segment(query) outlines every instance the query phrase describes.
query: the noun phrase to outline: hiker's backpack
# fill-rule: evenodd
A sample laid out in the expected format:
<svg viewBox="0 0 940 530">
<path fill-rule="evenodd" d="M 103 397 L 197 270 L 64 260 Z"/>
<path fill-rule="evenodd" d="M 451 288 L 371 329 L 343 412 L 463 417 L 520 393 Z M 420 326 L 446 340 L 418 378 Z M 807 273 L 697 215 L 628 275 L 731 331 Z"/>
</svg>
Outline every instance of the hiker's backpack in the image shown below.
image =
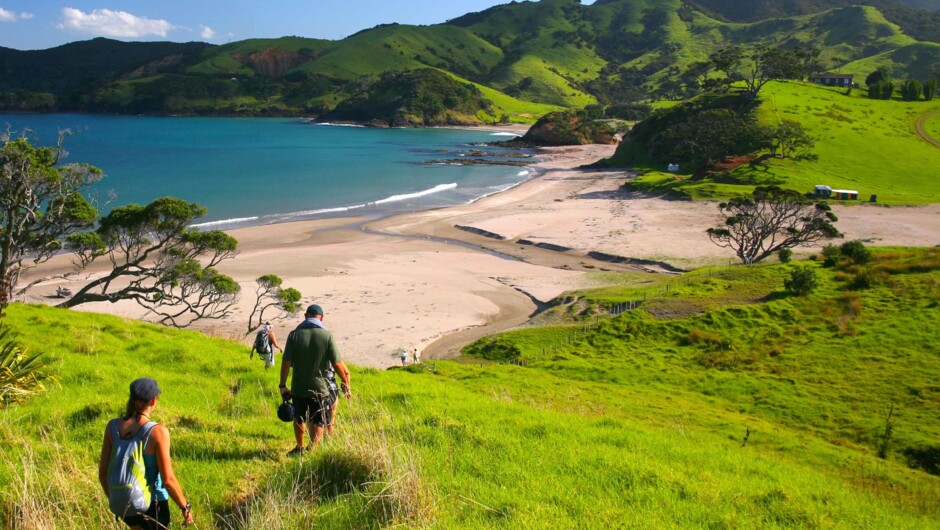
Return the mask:
<svg viewBox="0 0 940 530">
<path fill-rule="evenodd" d="M 271 343 L 269 339 L 269 332 L 265 329 L 261 329 L 256 335 L 254 343 L 253 349 L 259 353 L 265 354 L 272 353 Z"/>
<path fill-rule="evenodd" d="M 116 420 L 110 423 L 113 444 L 107 472 L 109 491 L 109 509 L 117 516 L 123 518 L 147 512 L 151 504 L 153 493 L 147 483 L 145 472 L 144 451 L 156 422 L 148 422 L 130 439 L 121 439 Z"/>
</svg>

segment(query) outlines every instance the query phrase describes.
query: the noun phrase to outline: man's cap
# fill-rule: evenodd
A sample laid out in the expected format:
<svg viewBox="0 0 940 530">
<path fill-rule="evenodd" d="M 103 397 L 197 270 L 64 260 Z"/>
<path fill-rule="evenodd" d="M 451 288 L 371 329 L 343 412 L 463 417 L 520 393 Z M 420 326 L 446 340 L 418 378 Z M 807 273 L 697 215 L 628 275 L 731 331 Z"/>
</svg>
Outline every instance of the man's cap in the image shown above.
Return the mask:
<svg viewBox="0 0 940 530">
<path fill-rule="evenodd" d="M 309 306 L 308 307 L 305 314 L 312 315 L 324 315 L 324 313 L 322 309 L 319 305 L 315 304 L 313 304 Z"/>
<path fill-rule="evenodd" d="M 143 401 L 149 401 L 160 394 L 161 392 L 156 381 L 150 378 L 140 378 L 133 381 L 130 385 L 130 393 L 131 399 Z"/>
</svg>

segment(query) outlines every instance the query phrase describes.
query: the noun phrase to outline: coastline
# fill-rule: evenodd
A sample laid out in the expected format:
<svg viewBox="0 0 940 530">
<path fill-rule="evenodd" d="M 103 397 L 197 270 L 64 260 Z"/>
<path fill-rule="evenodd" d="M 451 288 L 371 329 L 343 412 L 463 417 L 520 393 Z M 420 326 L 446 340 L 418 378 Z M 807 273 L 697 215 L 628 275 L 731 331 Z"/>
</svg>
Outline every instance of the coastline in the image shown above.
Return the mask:
<svg viewBox="0 0 940 530">
<path fill-rule="evenodd" d="M 576 168 L 610 155 L 616 146 L 591 145 L 545 149 L 535 177 L 506 190 L 467 204 L 378 217 L 359 215 L 302 220 L 225 230 L 239 240 L 240 255 L 218 267 L 242 284 L 242 297 L 234 314 L 223 322 L 203 324 L 195 329 L 244 341 L 248 352 L 247 318 L 254 301 L 254 278 L 273 273 L 304 294 L 303 304 L 318 303 L 326 309 L 325 323 L 334 333 L 345 359 L 353 364 L 382 368 L 400 363 L 393 353 L 398 347 L 422 349 L 424 359 L 451 357 L 465 344 L 482 336 L 521 325 L 542 305 L 569 290 L 598 285 L 596 271 L 666 271 L 648 263 L 611 263 L 597 257 L 604 254 L 666 263 L 679 268 L 733 262 L 733 253 L 710 243 L 704 231 L 717 221 L 716 203 L 675 201 L 629 193 L 621 188 L 631 174 L 623 170 L 580 170 Z M 861 205 L 836 208 L 845 237 L 880 245 L 932 246 L 940 243 L 940 205 L 889 208 Z M 145 318 L 144 312 L 130 301 L 116 304 L 88 304 L 78 309 L 115 314 L 131 318 Z M 58 286 L 75 287 L 83 283 L 54 280 L 35 286 L 30 292 L 28 302 L 55 303 L 50 296 Z M 276 334 L 282 341 L 301 317 L 273 321 Z M 45 274 L 67 270 L 68 260 L 57 258 L 38 271 Z"/>
<path fill-rule="evenodd" d="M 433 204 L 418 205 L 413 203 L 406 207 L 394 207 L 396 203 L 423 198 L 430 198 L 440 193 L 458 189 L 458 184 L 441 184 L 430 188 L 408 193 L 398 193 L 375 200 L 353 204 L 334 206 L 313 210 L 254 215 L 239 218 L 221 219 L 192 224 L 196 229 L 218 229 L 228 231 L 246 228 L 325 219 L 366 217 L 376 219 L 380 219 L 427 210 L 451 207 L 455 204 Z M 488 196 L 504 192 L 537 177 L 541 171 L 537 154 L 529 154 L 531 163 L 506 165 L 507 173 L 516 170 L 516 177 L 525 177 L 504 187 L 470 199 L 466 204 L 471 204 Z M 530 126 L 523 124 L 506 124 L 504 125 L 473 125 L 426 127 L 426 129 L 460 130 L 489 132 L 508 137 L 518 137 L 524 135 Z M 313 125 L 327 127 L 369 127 L 362 125 L 324 123 Z M 485 163 L 469 164 L 454 163 L 455 166 L 488 165 L 497 166 L 502 164 L 489 164 Z"/>
</svg>

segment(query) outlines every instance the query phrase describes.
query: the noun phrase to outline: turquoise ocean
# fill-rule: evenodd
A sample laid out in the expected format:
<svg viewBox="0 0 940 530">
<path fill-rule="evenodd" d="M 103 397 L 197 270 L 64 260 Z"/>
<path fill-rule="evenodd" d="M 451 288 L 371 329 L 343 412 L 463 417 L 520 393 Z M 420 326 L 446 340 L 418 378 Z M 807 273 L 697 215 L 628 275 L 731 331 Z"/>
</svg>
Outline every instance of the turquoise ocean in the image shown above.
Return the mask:
<svg viewBox="0 0 940 530">
<path fill-rule="evenodd" d="M 105 209 L 129 203 L 145 204 L 157 197 L 172 195 L 206 206 L 209 214 L 196 226 L 222 228 L 340 215 L 381 215 L 466 203 L 509 188 L 531 177 L 532 170 L 520 167 L 475 165 L 426 164 L 422 162 L 460 159 L 470 155 L 470 150 L 484 149 L 490 153 L 501 149 L 473 145 L 504 139 L 514 134 L 480 130 L 433 129 L 379 129 L 311 124 L 296 118 L 221 118 L 106 116 L 63 114 L 0 114 L 0 124 L 47 146 L 55 143 L 59 130 L 68 129 L 73 133 L 65 139 L 66 162 L 87 162 L 102 169 L 106 176 L 93 189 Z"/>
</svg>

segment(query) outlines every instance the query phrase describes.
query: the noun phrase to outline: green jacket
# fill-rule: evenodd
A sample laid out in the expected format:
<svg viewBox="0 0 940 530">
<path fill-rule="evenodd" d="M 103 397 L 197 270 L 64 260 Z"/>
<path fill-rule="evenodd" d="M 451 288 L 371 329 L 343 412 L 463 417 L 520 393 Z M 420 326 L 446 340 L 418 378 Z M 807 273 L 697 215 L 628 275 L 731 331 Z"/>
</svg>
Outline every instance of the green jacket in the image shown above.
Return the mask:
<svg viewBox="0 0 940 530">
<path fill-rule="evenodd" d="M 308 398 L 315 397 L 324 398 L 329 396 L 329 389 L 326 376 L 333 364 L 341 361 L 341 357 L 335 345 L 331 333 L 320 325 L 314 324 L 308 319 L 289 334 L 284 349 L 283 361 L 290 361 L 293 373 L 290 387 L 291 393 L 294 397 Z"/>
</svg>

